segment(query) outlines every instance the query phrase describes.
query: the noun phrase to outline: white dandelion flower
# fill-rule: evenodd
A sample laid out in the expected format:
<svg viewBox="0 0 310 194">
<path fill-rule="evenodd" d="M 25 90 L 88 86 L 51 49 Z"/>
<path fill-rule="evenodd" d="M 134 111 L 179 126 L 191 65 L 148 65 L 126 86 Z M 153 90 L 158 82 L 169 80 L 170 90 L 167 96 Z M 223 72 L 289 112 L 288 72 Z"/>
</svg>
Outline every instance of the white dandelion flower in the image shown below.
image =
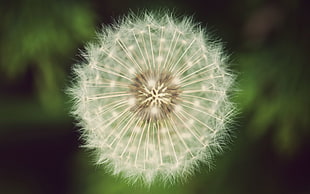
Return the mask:
<svg viewBox="0 0 310 194">
<path fill-rule="evenodd" d="M 79 121 L 82 129 L 86 147 L 96 150 L 98 157 L 98 164 L 102 164 L 114 174 L 124 177 L 131 182 L 141 181 L 149 186 L 157 177 L 165 183 L 183 179 L 195 172 L 201 163 L 209 165 L 214 153 L 219 152 L 227 139 L 227 126 L 234 111 L 232 104 L 228 99 L 227 93 L 233 80 L 233 76 L 226 69 L 226 58 L 219 43 L 215 43 L 210 40 L 203 29 L 192 23 L 190 19 L 176 20 L 171 16 L 147 13 L 141 17 L 129 16 L 113 27 L 107 27 L 100 33 L 98 42 L 89 44 L 84 54 L 85 60 L 84 64 L 75 67 L 76 82 L 70 91 L 75 100 L 73 112 Z"/>
</svg>

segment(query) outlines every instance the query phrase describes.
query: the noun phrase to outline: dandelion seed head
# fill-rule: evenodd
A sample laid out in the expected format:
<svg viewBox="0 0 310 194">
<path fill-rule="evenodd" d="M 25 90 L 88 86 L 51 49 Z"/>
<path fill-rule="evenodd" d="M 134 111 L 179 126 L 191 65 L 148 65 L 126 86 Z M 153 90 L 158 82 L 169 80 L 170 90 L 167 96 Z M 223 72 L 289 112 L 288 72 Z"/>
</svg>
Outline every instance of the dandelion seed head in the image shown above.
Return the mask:
<svg viewBox="0 0 310 194">
<path fill-rule="evenodd" d="M 234 107 L 227 97 L 234 79 L 227 69 L 226 58 L 222 53 L 221 45 L 210 40 L 204 30 L 187 18 L 176 20 L 171 15 L 163 14 L 146 13 L 142 16 L 129 15 L 113 27 L 105 27 L 103 31 L 98 34 L 99 42 L 89 44 L 84 55 L 85 63 L 75 66 L 76 81 L 70 91 L 75 101 L 72 112 L 80 122 L 86 147 L 94 149 L 98 157 L 97 163 L 105 166 L 112 174 L 122 176 L 132 183 L 141 182 L 150 185 L 157 179 L 166 183 L 180 181 L 197 171 L 200 163 L 210 165 L 214 154 L 221 151 L 227 137 L 227 127 L 234 112 Z"/>
</svg>

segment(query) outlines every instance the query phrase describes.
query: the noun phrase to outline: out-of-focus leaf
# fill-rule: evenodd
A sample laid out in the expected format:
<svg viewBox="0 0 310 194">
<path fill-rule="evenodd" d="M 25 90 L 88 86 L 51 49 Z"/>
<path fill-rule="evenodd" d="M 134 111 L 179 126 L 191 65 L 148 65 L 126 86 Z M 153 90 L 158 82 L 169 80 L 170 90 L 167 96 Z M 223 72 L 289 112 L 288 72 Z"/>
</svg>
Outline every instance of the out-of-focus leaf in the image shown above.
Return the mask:
<svg viewBox="0 0 310 194">
<path fill-rule="evenodd" d="M 39 98 L 43 105 L 51 111 L 61 107 L 61 101 L 63 101 L 61 94 L 64 88 L 65 72 L 69 64 L 63 63 L 72 60 L 71 56 L 76 52 L 78 45 L 89 39 L 94 34 L 94 14 L 88 5 L 82 1 L 51 1 L 26 0 L 13 3 L 9 1 L 5 2 L 6 7 L 0 7 L 0 26 L 1 30 L 0 35 L 0 69 L 4 73 L 4 77 L 8 78 L 11 80 L 16 80 L 31 69 L 35 87 Z"/>
<path fill-rule="evenodd" d="M 250 113 L 249 132 L 250 136 L 258 138 L 263 136 L 268 132 L 275 134 L 274 139 L 276 149 L 283 153 L 287 150 L 287 153 L 292 152 L 298 143 L 295 139 L 307 133 L 306 129 L 309 124 L 309 110 L 304 107 L 310 107 L 309 100 L 310 98 L 307 87 L 304 83 L 308 79 L 306 71 L 304 70 L 305 62 L 301 51 L 291 43 L 286 45 L 277 45 L 273 48 L 266 49 L 255 52 L 248 52 L 240 55 L 239 61 L 241 74 L 240 79 L 240 84 L 241 92 L 238 98 L 238 102 L 243 112 Z"/>
</svg>

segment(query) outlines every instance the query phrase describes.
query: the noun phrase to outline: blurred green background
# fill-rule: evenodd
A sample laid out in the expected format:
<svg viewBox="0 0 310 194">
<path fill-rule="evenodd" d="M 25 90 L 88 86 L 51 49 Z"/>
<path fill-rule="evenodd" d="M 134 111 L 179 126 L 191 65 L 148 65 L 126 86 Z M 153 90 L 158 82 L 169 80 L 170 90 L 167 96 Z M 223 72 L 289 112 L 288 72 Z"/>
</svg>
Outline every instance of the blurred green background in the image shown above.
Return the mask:
<svg viewBox="0 0 310 194">
<path fill-rule="evenodd" d="M 181 194 L 219 194 L 278 193 L 285 194 L 294 193 L 303 194 L 310 193 L 310 95 L 309 85 L 310 77 L 310 5 L 308 0 L 250 0 L 220 0 L 214 1 L 192 0 L 128 0 L 54 1 L 24 0 L 16 1 L 2 0 L 0 6 L 0 158 L 0 194 L 92 194 L 142 193 Z M 69 85 L 72 65 L 82 60 L 78 54 L 85 43 L 94 39 L 96 30 L 100 29 L 103 24 L 110 24 L 116 18 L 131 10 L 135 10 L 167 8 L 173 10 L 179 15 L 194 15 L 195 20 L 208 28 L 211 33 L 221 38 L 231 59 L 231 69 L 238 74 L 237 88 L 240 90 L 232 98 L 237 104 L 240 113 L 235 120 L 233 142 L 223 154 L 216 157 L 214 169 L 202 167 L 201 172 L 192 177 L 187 183 L 165 188 L 157 184 L 149 190 L 143 188 L 130 186 L 104 172 L 102 168 L 93 165 L 93 158 L 89 152 L 80 148 L 82 142 L 79 138 L 79 128 L 74 126 L 74 121 L 68 114 L 71 105 L 68 97 L 64 94 L 65 88 Z"/>
</svg>

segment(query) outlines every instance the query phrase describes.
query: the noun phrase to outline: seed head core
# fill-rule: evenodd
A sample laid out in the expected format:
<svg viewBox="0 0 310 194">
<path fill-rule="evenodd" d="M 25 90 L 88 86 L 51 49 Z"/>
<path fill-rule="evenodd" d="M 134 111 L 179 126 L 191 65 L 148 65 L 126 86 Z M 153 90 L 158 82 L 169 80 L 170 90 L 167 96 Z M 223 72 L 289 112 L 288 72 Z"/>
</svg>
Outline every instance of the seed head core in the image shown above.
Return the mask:
<svg viewBox="0 0 310 194">
<path fill-rule="evenodd" d="M 154 122 L 168 118 L 173 111 L 175 110 L 175 106 L 181 101 L 179 96 L 181 92 L 180 87 L 178 84 L 178 79 L 169 72 L 163 71 L 164 72 L 149 71 L 136 74 L 133 83 L 129 85 L 130 92 L 135 100 L 135 102 L 132 107 L 131 111 L 141 117 L 145 121 L 150 122 Z"/>
</svg>

